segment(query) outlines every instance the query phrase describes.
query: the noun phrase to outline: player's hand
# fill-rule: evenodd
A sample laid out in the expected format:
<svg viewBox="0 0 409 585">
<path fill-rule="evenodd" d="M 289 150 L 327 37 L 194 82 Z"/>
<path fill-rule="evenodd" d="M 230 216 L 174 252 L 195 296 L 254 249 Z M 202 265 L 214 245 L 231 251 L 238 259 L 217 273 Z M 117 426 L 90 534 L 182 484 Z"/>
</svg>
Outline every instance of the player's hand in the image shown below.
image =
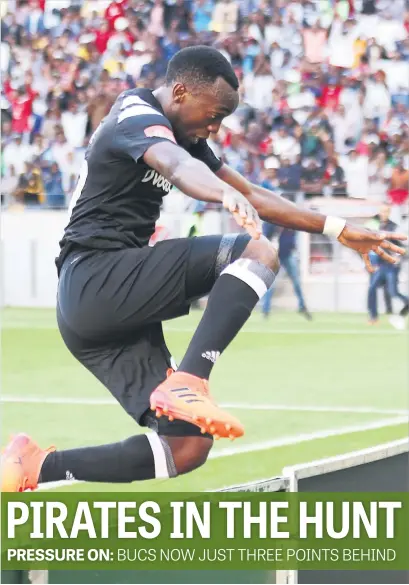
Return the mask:
<svg viewBox="0 0 409 585">
<path fill-rule="evenodd" d="M 389 241 L 390 239 L 402 241 L 407 240 L 407 235 L 393 232 L 382 232 L 372 231 L 362 227 L 352 226 L 347 224 L 337 239 L 345 246 L 353 249 L 360 253 L 364 261 L 367 270 L 372 273 L 377 270 L 371 263 L 369 256 L 369 252 L 373 251 L 384 260 L 392 264 L 396 264 L 399 260 L 390 253 L 401 255 L 406 253 L 405 248 L 396 245 Z"/>
<path fill-rule="evenodd" d="M 230 188 L 225 191 L 223 198 L 223 204 L 224 208 L 231 212 L 235 220 L 239 226 L 244 227 L 251 237 L 255 239 L 259 239 L 262 232 L 261 222 L 257 212 L 248 200 L 240 193 L 232 188 Z"/>
</svg>

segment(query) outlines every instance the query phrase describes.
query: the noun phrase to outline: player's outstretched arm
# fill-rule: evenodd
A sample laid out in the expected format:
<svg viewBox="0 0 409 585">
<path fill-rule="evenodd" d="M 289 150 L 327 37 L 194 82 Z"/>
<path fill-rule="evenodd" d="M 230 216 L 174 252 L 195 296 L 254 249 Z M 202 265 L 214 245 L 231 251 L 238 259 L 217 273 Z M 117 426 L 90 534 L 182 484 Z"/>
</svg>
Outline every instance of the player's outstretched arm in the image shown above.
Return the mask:
<svg viewBox="0 0 409 585">
<path fill-rule="evenodd" d="M 164 141 L 155 144 L 148 148 L 143 156 L 144 162 L 154 169 L 184 193 L 193 198 L 201 201 L 222 203 L 233 215 L 237 223 L 245 228 L 252 237 L 259 238 L 261 233 L 261 227 L 258 215 L 250 201 L 233 186 L 220 179 L 201 161 L 194 158 L 183 149 L 169 141 Z"/>
<path fill-rule="evenodd" d="M 322 233 L 336 237 L 342 244 L 357 251 L 363 258 L 366 267 L 369 272 L 374 271 L 369 258 L 369 252 L 373 251 L 381 257 L 391 263 L 396 263 L 396 258 L 389 253 L 405 254 L 405 249 L 392 243 L 389 239 L 405 241 L 408 237 L 404 234 L 372 231 L 361 227 L 350 225 L 344 219 L 327 216 L 307 210 L 302 209 L 278 195 L 268 190 L 248 182 L 243 176 L 224 164 L 217 173 L 218 177 L 242 193 L 252 204 L 262 219 L 286 228 L 313 233 Z"/>
</svg>

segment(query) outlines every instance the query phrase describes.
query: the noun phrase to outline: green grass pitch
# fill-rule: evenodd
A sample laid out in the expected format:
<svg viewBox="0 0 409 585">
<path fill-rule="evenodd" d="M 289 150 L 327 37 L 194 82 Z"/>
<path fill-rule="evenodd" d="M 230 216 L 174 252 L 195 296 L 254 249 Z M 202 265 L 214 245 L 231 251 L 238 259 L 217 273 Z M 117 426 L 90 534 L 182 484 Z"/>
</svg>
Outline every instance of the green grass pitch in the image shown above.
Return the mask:
<svg viewBox="0 0 409 585">
<path fill-rule="evenodd" d="M 246 435 L 233 443 L 223 440 L 216 443 L 211 458 L 205 466 L 193 473 L 171 480 L 151 481 L 118 486 L 80 483 L 57 489 L 106 491 L 113 488 L 117 491 L 194 490 L 214 489 L 233 484 L 279 475 L 284 466 L 347 452 L 407 436 L 408 428 L 405 418 L 409 409 L 407 359 L 409 344 L 407 333 L 394 331 L 384 319 L 378 327 L 367 327 L 363 315 L 316 314 L 310 324 L 297 314 L 277 312 L 266 322 L 256 313 L 215 366 L 211 381 L 212 392 L 219 402 L 227 405 L 246 427 Z M 2 316 L 2 409 L 1 440 L 3 446 L 11 433 L 26 431 L 44 446 L 51 444 L 64 448 L 104 443 L 121 439 L 142 431 L 119 406 L 110 402 L 110 394 L 70 355 L 59 336 L 53 310 L 5 309 Z M 181 358 L 201 313 L 193 312 L 190 316 L 167 323 L 165 329 L 168 346 L 177 360 Z"/>
</svg>

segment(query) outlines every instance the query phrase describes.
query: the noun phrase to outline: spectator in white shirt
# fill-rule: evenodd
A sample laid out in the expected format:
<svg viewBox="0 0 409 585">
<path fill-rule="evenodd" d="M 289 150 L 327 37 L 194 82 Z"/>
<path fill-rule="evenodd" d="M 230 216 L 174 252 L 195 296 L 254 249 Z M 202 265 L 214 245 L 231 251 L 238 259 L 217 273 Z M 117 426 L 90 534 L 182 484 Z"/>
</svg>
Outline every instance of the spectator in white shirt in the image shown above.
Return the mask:
<svg viewBox="0 0 409 585">
<path fill-rule="evenodd" d="M 68 111 L 62 112 L 61 121 L 65 136 L 69 145 L 73 149 L 82 146 L 85 138 L 88 119 L 88 115 L 86 111 L 80 111 L 76 101 L 71 101 Z"/>
<path fill-rule="evenodd" d="M 67 172 L 67 169 L 70 165 L 69 159 L 69 155 L 73 150 L 71 146 L 67 142 L 63 131 L 59 130 L 56 134 L 56 138 L 54 143 L 51 148 L 51 152 L 53 160 L 57 163 L 60 169 L 63 174 Z"/>
<path fill-rule="evenodd" d="M 133 44 L 133 51 L 127 59 L 126 59 L 124 67 L 126 74 L 131 76 L 135 82 L 140 76 L 143 66 L 151 61 L 151 53 L 147 49 L 146 45 L 143 41 L 139 41 Z"/>
<path fill-rule="evenodd" d="M 8 176 L 2 177 L 1 184 L 1 189 L 2 201 L 8 204 L 11 203 L 12 199 L 17 187 L 18 183 L 18 177 L 16 174 L 14 165 L 10 165 L 8 169 Z"/>
<path fill-rule="evenodd" d="M 21 135 L 16 135 L 15 139 L 5 146 L 3 150 L 3 154 L 6 176 L 8 176 L 8 171 L 11 166 L 14 167 L 16 175 L 18 176 L 24 172 L 26 162 L 31 162 L 33 155 L 33 148 L 31 145 L 23 143 Z"/>
<path fill-rule="evenodd" d="M 386 163 L 386 154 L 382 151 L 373 157 L 368 166 L 368 177 L 369 181 L 368 196 L 373 199 L 384 201 L 386 197 L 389 182 L 391 175 L 391 168 Z"/>
<path fill-rule="evenodd" d="M 348 148 L 347 144 L 354 143 L 359 135 L 363 123 L 361 110 L 356 110 L 352 108 L 346 109 L 343 105 L 339 105 L 335 111 L 330 117 L 330 123 L 333 128 L 335 149 L 337 153 L 344 154 Z"/>
<path fill-rule="evenodd" d="M 385 81 L 385 75 L 382 71 L 378 71 L 373 80 L 369 81 L 366 86 L 366 92 L 363 107 L 364 117 L 371 119 L 378 119 L 381 124 L 385 118 L 391 106 L 391 98 L 390 93 Z"/>
<path fill-rule="evenodd" d="M 0 69 L 3 74 L 7 72 L 9 67 L 10 59 L 10 47 L 9 43 L 5 42 L 1 42 L 0 45 Z"/>
<path fill-rule="evenodd" d="M 278 132 L 273 134 L 273 154 L 281 158 L 284 158 L 289 160 L 291 164 L 294 164 L 301 152 L 300 144 L 296 140 L 293 136 L 291 136 L 285 128 L 281 127 Z"/>
<path fill-rule="evenodd" d="M 256 57 L 254 67 L 254 71 L 244 76 L 245 101 L 249 103 L 253 108 L 260 109 L 271 108 L 273 105 L 273 101 L 272 92 L 275 86 L 275 81 L 272 72 L 268 55 L 261 54 Z"/>
<path fill-rule="evenodd" d="M 76 158 L 74 152 L 69 152 L 67 155 L 67 163 L 62 173 L 62 182 L 64 191 L 68 198 L 71 196 L 76 184 L 78 176 L 78 169 L 81 168 L 77 166 L 75 159 Z"/>
<path fill-rule="evenodd" d="M 350 197 L 366 199 L 368 195 L 368 157 L 359 155 L 355 149 L 349 152 L 348 156 L 342 157 L 341 164 L 344 171 L 347 185 L 347 195 Z"/>
</svg>

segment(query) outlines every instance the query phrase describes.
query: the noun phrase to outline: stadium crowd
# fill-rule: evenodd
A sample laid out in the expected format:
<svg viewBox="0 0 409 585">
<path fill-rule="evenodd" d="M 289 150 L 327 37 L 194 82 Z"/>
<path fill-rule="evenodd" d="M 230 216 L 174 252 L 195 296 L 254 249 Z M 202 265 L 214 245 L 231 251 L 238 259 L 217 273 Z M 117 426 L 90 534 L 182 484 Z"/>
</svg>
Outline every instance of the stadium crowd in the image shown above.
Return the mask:
<svg viewBox="0 0 409 585">
<path fill-rule="evenodd" d="M 156 88 L 163 80 L 168 60 L 181 48 L 194 44 L 213 44 L 231 61 L 241 82 L 241 102 L 237 111 L 226 119 L 219 133 L 210 143 L 218 155 L 253 181 L 291 196 L 301 191 L 308 196 L 345 196 L 404 204 L 408 202 L 409 160 L 409 4 L 403 0 L 13 0 L 1 0 L 1 14 L 2 201 L 6 203 L 65 208 L 69 201 L 89 138 L 122 90 L 138 86 Z"/>
</svg>

